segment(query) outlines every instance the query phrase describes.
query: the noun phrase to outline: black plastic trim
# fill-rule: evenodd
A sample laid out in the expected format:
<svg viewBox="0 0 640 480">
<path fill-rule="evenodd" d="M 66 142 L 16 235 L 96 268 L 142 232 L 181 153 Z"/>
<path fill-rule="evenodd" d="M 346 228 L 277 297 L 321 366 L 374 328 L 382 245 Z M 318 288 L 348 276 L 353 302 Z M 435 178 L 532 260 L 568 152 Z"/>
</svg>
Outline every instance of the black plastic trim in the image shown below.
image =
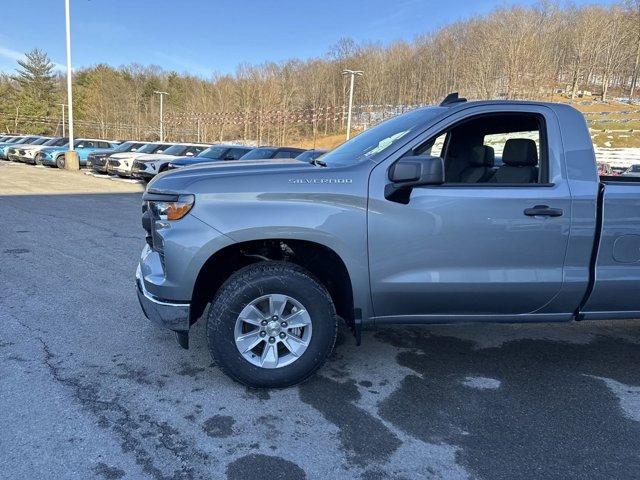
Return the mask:
<svg viewBox="0 0 640 480">
<path fill-rule="evenodd" d="M 541 187 L 554 187 L 555 183 L 481 183 L 446 183 L 439 185 L 429 185 L 417 187 L 415 188 L 518 188 Z"/>
<path fill-rule="evenodd" d="M 587 288 L 584 296 L 574 314 L 576 320 L 582 320 L 583 316 L 582 311 L 594 290 L 596 279 L 597 258 L 602 235 L 603 223 L 604 197 L 605 188 L 604 184 L 600 183 L 597 197 L 596 214 L 596 222 L 594 240 L 589 267 L 589 276 Z"/>
</svg>

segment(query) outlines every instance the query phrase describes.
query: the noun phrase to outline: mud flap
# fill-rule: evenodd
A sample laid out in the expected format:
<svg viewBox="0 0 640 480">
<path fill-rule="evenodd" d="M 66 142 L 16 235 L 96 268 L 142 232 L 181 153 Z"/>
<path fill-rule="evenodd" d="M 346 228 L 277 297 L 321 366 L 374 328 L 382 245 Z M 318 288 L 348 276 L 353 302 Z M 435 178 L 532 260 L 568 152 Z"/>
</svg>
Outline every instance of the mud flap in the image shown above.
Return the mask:
<svg viewBox="0 0 640 480">
<path fill-rule="evenodd" d="M 175 331 L 177 341 L 180 346 L 185 349 L 189 349 L 189 332 L 187 331 Z"/>
<path fill-rule="evenodd" d="M 353 325 L 350 326 L 356 341 L 356 345 L 359 346 L 361 345 L 362 318 L 362 310 L 359 308 L 355 308 L 353 318 Z"/>
</svg>

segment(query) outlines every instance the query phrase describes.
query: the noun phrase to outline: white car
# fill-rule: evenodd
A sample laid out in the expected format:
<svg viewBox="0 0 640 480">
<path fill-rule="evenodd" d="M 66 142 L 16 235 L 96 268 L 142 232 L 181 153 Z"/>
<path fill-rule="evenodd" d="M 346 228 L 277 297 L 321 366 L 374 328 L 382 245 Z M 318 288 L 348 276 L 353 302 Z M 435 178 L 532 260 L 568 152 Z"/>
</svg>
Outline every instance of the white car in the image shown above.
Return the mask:
<svg viewBox="0 0 640 480">
<path fill-rule="evenodd" d="M 192 157 L 212 146 L 209 144 L 187 143 L 181 143 L 173 146 L 160 154 L 150 154 L 137 157 L 133 163 L 131 174 L 134 178 L 139 178 L 145 180 L 149 180 L 157 174 L 167 170 L 170 162 L 176 159 L 176 157 Z"/>
<path fill-rule="evenodd" d="M 136 151 L 117 153 L 110 156 L 107 165 L 107 173 L 111 174 L 115 174 L 122 177 L 131 177 L 131 171 L 134 160 L 145 155 L 159 153 L 160 154 L 177 144 L 166 142 L 155 142 L 145 145 Z"/>
<path fill-rule="evenodd" d="M 55 137 L 40 145 L 28 145 L 19 150 L 24 151 L 19 156 L 19 161 L 22 162 L 32 164 L 37 164 L 36 157 L 37 153 L 43 149 L 49 147 L 57 147 L 66 146 L 68 143 L 68 138 L 64 137 Z"/>
</svg>

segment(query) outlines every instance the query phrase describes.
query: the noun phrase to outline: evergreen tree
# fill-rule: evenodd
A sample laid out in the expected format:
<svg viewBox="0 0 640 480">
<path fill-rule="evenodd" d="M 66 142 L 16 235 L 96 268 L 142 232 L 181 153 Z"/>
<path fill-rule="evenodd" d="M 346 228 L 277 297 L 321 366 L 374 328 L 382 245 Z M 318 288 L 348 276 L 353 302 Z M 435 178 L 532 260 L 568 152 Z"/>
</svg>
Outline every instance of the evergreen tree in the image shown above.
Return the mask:
<svg viewBox="0 0 640 480">
<path fill-rule="evenodd" d="M 25 60 L 18 60 L 18 67 L 13 78 L 18 88 L 17 107 L 21 116 L 30 117 L 26 124 L 20 125 L 27 131 L 37 133 L 46 130 L 46 125 L 41 124 L 36 121 L 37 117 L 43 117 L 51 115 L 55 104 L 55 96 L 57 83 L 54 71 L 54 65 L 46 53 L 37 48 L 25 54 Z"/>
</svg>

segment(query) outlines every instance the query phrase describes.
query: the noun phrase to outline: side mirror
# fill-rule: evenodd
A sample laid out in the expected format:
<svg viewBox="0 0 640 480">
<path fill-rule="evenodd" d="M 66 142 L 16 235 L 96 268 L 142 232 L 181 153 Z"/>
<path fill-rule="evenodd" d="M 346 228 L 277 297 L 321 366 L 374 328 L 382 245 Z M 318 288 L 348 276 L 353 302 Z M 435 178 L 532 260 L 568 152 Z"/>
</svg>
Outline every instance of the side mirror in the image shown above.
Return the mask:
<svg viewBox="0 0 640 480">
<path fill-rule="evenodd" d="M 389 200 L 401 203 L 408 203 L 411 191 L 415 187 L 429 185 L 440 185 L 444 183 L 444 163 L 442 158 L 438 157 L 425 155 L 426 156 L 409 156 L 399 159 L 389 170 L 389 179 L 392 183 L 388 184 L 385 188 L 385 197 Z"/>
</svg>

